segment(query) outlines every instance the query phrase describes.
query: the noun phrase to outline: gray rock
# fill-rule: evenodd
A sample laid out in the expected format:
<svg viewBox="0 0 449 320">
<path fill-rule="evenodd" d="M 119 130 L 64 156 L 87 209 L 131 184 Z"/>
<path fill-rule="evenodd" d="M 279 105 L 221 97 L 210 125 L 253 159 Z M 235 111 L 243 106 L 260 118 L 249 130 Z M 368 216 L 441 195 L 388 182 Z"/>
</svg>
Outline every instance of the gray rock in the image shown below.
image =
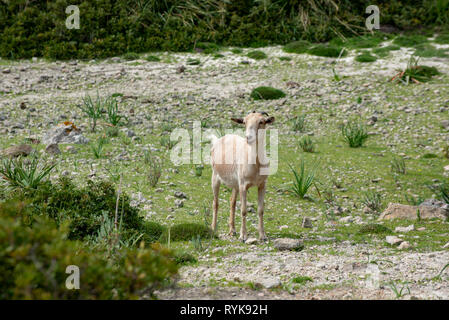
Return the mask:
<svg viewBox="0 0 449 320">
<path fill-rule="evenodd" d="M 179 191 L 175 191 L 174 196 L 179 199 L 186 199 L 188 198 L 186 194 L 183 192 Z"/>
<path fill-rule="evenodd" d="M 288 250 L 293 251 L 301 251 L 304 247 L 303 241 L 299 239 L 284 238 L 281 238 L 274 240 L 273 245 L 277 250 L 282 251 Z"/>
<path fill-rule="evenodd" d="M 281 286 L 281 281 L 277 278 L 268 277 L 262 279 L 257 282 L 256 281 L 256 286 L 258 285 L 263 287 L 264 288 L 269 289 L 276 288 L 280 286 Z"/>
<path fill-rule="evenodd" d="M 55 127 L 54 127 L 45 133 L 42 139 L 42 143 L 47 144 L 45 145 L 64 143 L 86 144 L 90 141 L 81 134 L 81 130 L 77 128 L 72 124 L 64 125 L 66 124 L 61 124 Z"/>
</svg>

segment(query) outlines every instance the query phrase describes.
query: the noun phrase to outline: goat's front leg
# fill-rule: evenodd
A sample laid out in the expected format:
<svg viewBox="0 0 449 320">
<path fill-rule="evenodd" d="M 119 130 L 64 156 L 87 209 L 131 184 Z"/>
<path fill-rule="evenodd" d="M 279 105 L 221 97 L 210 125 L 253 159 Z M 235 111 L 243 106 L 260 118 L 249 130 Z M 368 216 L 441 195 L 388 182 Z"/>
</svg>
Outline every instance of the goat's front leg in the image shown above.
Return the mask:
<svg viewBox="0 0 449 320">
<path fill-rule="evenodd" d="M 218 205 L 219 201 L 218 197 L 219 195 L 220 181 L 215 173 L 213 173 L 212 178 L 212 186 L 214 199 L 213 200 L 213 217 L 211 227 L 212 231 L 216 231 L 217 220 L 218 210 Z"/>
<path fill-rule="evenodd" d="M 236 234 L 235 227 L 235 216 L 236 200 L 238 191 L 237 189 L 233 189 L 230 201 L 230 208 L 229 227 L 229 235 L 231 235 L 231 236 Z"/>
<path fill-rule="evenodd" d="M 247 239 L 246 221 L 247 207 L 247 190 L 246 186 L 242 185 L 240 185 L 239 190 L 240 194 L 241 208 L 241 212 L 242 222 L 239 239 L 242 241 L 246 241 Z"/>
<path fill-rule="evenodd" d="M 263 217 L 264 213 L 264 199 L 266 188 L 264 183 L 263 185 L 259 186 L 258 189 L 258 224 L 259 240 L 262 241 L 268 240 L 267 239 L 264 229 Z"/>
</svg>

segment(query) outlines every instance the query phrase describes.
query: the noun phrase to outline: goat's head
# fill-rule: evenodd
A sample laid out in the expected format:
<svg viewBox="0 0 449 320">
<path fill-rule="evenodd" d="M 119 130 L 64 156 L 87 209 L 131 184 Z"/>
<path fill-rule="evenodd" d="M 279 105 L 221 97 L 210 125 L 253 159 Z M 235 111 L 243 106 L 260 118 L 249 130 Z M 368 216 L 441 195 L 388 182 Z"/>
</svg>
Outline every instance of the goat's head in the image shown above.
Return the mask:
<svg viewBox="0 0 449 320">
<path fill-rule="evenodd" d="M 231 118 L 231 120 L 237 123 L 245 125 L 245 132 L 246 138 L 248 143 L 251 144 L 257 141 L 258 133 L 258 129 L 265 129 L 266 124 L 272 124 L 276 118 L 272 117 L 269 117 L 266 112 L 258 112 L 254 111 L 249 114 L 244 118 Z"/>
</svg>

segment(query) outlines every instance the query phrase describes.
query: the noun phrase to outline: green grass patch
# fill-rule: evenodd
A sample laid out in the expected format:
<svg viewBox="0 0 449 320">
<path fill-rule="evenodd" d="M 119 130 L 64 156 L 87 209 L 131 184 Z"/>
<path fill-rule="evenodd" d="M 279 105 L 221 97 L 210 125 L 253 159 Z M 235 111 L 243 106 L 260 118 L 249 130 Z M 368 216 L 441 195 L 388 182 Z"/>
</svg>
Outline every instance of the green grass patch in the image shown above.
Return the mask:
<svg viewBox="0 0 449 320">
<path fill-rule="evenodd" d="M 208 227 L 203 224 L 193 223 L 184 223 L 178 224 L 170 228 L 170 242 L 179 241 L 189 241 L 195 238 L 199 237 L 202 239 L 207 239 L 215 236 L 212 230 Z M 168 229 L 161 235 L 160 242 L 163 243 L 168 243 Z"/>
<path fill-rule="evenodd" d="M 359 234 L 390 234 L 393 232 L 390 229 L 380 224 L 371 223 L 369 224 L 368 224 L 361 226 L 357 232 Z"/>
<path fill-rule="evenodd" d="M 255 100 L 273 100 L 282 98 L 286 96 L 286 95 L 283 91 L 270 87 L 262 86 L 256 88 L 252 90 L 250 97 L 254 99 Z"/>
<path fill-rule="evenodd" d="M 358 62 L 364 63 L 368 63 L 376 61 L 377 59 L 376 57 L 367 52 L 365 52 L 355 57 L 355 60 Z"/>
<path fill-rule="evenodd" d="M 340 53 L 342 57 L 347 55 L 347 50 L 340 47 L 321 44 L 319 44 L 311 47 L 307 52 L 308 53 L 312 55 L 324 57 L 332 57 L 336 58 L 340 56 Z"/>
<path fill-rule="evenodd" d="M 145 57 L 145 60 L 149 62 L 158 62 L 162 60 L 158 57 L 154 55 L 149 55 Z"/>
<path fill-rule="evenodd" d="M 428 42 L 428 40 L 426 36 L 420 35 L 401 35 L 399 36 L 393 40 L 393 43 L 399 46 L 404 47 L 412 47 Z"/>
<path fill-rule="evenodd" d="M 247 55 L 247 57 L 257 60 L 267 59 L 267 56 L 263 51 L 257 50 L 256 50 L 249 52 Z"/>
</svg>

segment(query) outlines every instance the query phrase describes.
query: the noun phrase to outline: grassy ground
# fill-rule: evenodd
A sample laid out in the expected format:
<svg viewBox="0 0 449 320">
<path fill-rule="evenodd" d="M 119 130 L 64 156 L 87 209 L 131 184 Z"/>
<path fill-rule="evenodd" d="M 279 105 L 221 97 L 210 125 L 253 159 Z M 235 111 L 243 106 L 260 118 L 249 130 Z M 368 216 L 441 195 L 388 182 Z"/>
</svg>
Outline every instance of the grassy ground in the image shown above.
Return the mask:
<svg viewBox="0 0 449 320">
<path fill-rule="evenodd" d="M 447 133 L 439 124 L 449 116 L 447 57 L 423 58 L 423 62 L 437 65 L 443 73 L 427 83 L 406 85 L 389 82 L 399 65 L 405 66 L 413 49 L 388 51 L 371 64 L 355 62 L 356 48 L 335 64 L 335 59 L 316 57 L 305 54 L 288 54 L 277 48 L 261 48 L 269 57 L 256 61 L 245 56 L 251 50 L 235 51 L 222 47 L 223 58 L 214 59 L 212 55 L 159 53 L 160 62 L 141 60 L 126 62 L 100 61 L 80 62 L 76 65 L 57 62 L 12 62 L 1 60 L 2 69 L 10 68 L 13 74 L 21 74 L 18 67 L 25 66 L 33 85 L 30 89 L 22 79 L 12 79 L 13 88 L 0 94 L 0 112 L 8 115 L 7 121 L 0 122 L 0 146 L 5 147 L 22 142 L 29 136 L 41 136 L 48 129 L 65 119 L 73 121 L 91 141 L 89 145 L 76 145 L 76 154 L 65 151 L 66 146 L 61 145 L 62 154 L 56 158 L 58 163 L 53 176 L 67 174 L 78 183 L 83 183 L 87 175 L 111 179 L 117 183 L 122 173 L 124 190 L 136 198 L 141 194 L 140 206 L 146 218 L 166 224 L 209 221 L 212 196 L 210 184 L 211 168 L 206 163 L 200 177 L 195 174 L 195 165 L 174 166 L 169 159 L 170 151 L 160 143 L 175 128 L 191 129 L 192 121 L 203 121 L 204 127 L 232 128 L 230 117 L 244 115 L 251 110 L 263 110 L 276 117 L 274 126 L 279 132 L 279 166 L 276 174 L 269 177 L 265 210 L 265 228 L 270 241 L 279 237 L 304 238 L 307 254 L 335 258 L 349 254 L 338 246 L 356 245 L 358 254 L 364 250 L 379 256 L 388 257 L 405 254 L 385 243 L 385 234 L 358 234 L 361 225 L 376 221 L 377 213 L 364 213 L 364 198 L 368 191 L 380 194 L 380 212 L 391 202 L 407 203 L 405 196 L 426 199 L 435 196 L 428 185 L 448 180 L 443 174 L 443 167 L 449 163 L 440 150 L 448 144 Z M 256 251 L 262 257 L 273 250 L 271 243 L 248 246 L 224 235 L 227 231 L 230 191 L 221 187 L 218 225 L 219 240 L 203 239 L 203 250 L 191 242 L 170 243 L 172 247 L 190 251 L 199 257 L 199 262 L 186 268 L 191 271 L 206 266 L 225 265 L 236 256 Z M 109 138 L 100 159 L 95 158 L 91 146 L 101 136 L 106 134 L 107 126 L 101 123 L 94 134 L 88 130 L 88 120 L 76 107 L 87 92 L 94 97 L 97 91 L 103 96 L 121 92 L 119 107 L 130 121 L 122 127 L 117 137 Z M 425 227 L 423 231 L 412 231 L 402 236 L 412 245 L 405 253 L 425 253 L 443 250 L 442 246 L 448 241 L 449 223 L 440 221 L 415 221 L 415 229 Z M 298 168 L 303 157 L 308 170 L 317 167 L 316 185 L 309 190 L 308 199 L 299 199 L 288 191 L 293 178 L 289 165 Z M 362 148 L 350 148 L 342 138 L 340 126 L 349 119 L 363 123 L 369 132 L 369 138 Z M 143 148 L 164 159 L 162 175 L 156 187 L 149 186 L 149 171 L 144 159 Z M 273 86 L 288 93 L 285 99 L 271 101 L 253 101 L 248 97 L 252 89 L 263 85 Z M 249 197 L 248 232 L 250 237 L 257 237 L 257 192 L 250 188 Z M 306 284 L 310 290 L 331 290 L 349 285 L 344 281 L 331 283 L 322 280 Z M 309 135 L 315 145 L 315 153 L 303 152 L 297 141 L 305 134 Z M 392 173 L 391 162 L 396 157 L 405 158 L 406 174 Z M 305 129 L 303 133 L 292 131 L 291 118 L 305 114 Z M 259 290 L 254 283 L 225 279 L 226 286 Z M 175 191 L 183 191 L 188 198 L 179 209 L 175 204 Z M 281 273 L 284 291 L 299 289 L 304 284 L 287 285 L 289 277 Z M 200 65 L 189 65 L 182 74 L 175 70 L 189 59 L 199 59 Z M 411 221 L 381 223 L 393 231 L 398 226 L 409 226 Z M 222 286 L 222 282 L 211 276 L 205 278 L 209 287 Z M 185 287 L 196 287 L 198 283 L 187 277 L 180 284 Z M 51 74 L 52 80 L 42 83 L 35 81 L 42 74 Z M 303 217 L 312 218 L 312 228 L 302 228 Z M 126 136 L 127 129 L 133 130 L 140 140 Z M 17 108 L 21 101 L 26 101 L 27 110 Z M 15 123 L 24 123 L 24 129 L 13 129 Z M 340 81 L 335 81 L 332 68 L 339 74 Z M 35 149 L 42 151 L 46 146 L 36 144 Z M 236 228 L 240 228 L 240 217 L 237 213 Z M 374 114 L 377 118 L 376 123 L 368 123 Z M 422 156 L 429 153 L 437 155 L 430 159 Z M 297 82 L 297 87 L 288 86 L 287 82 Z M 349 215 L 353 222 L 340 220 Z M 278 59 L 287 55 L 291 60 Z M 351 281 L 350 285 L 357 287 L 357 282 Z M 120 154 L 126 159 L 118 160 Z"/>
</svg>

